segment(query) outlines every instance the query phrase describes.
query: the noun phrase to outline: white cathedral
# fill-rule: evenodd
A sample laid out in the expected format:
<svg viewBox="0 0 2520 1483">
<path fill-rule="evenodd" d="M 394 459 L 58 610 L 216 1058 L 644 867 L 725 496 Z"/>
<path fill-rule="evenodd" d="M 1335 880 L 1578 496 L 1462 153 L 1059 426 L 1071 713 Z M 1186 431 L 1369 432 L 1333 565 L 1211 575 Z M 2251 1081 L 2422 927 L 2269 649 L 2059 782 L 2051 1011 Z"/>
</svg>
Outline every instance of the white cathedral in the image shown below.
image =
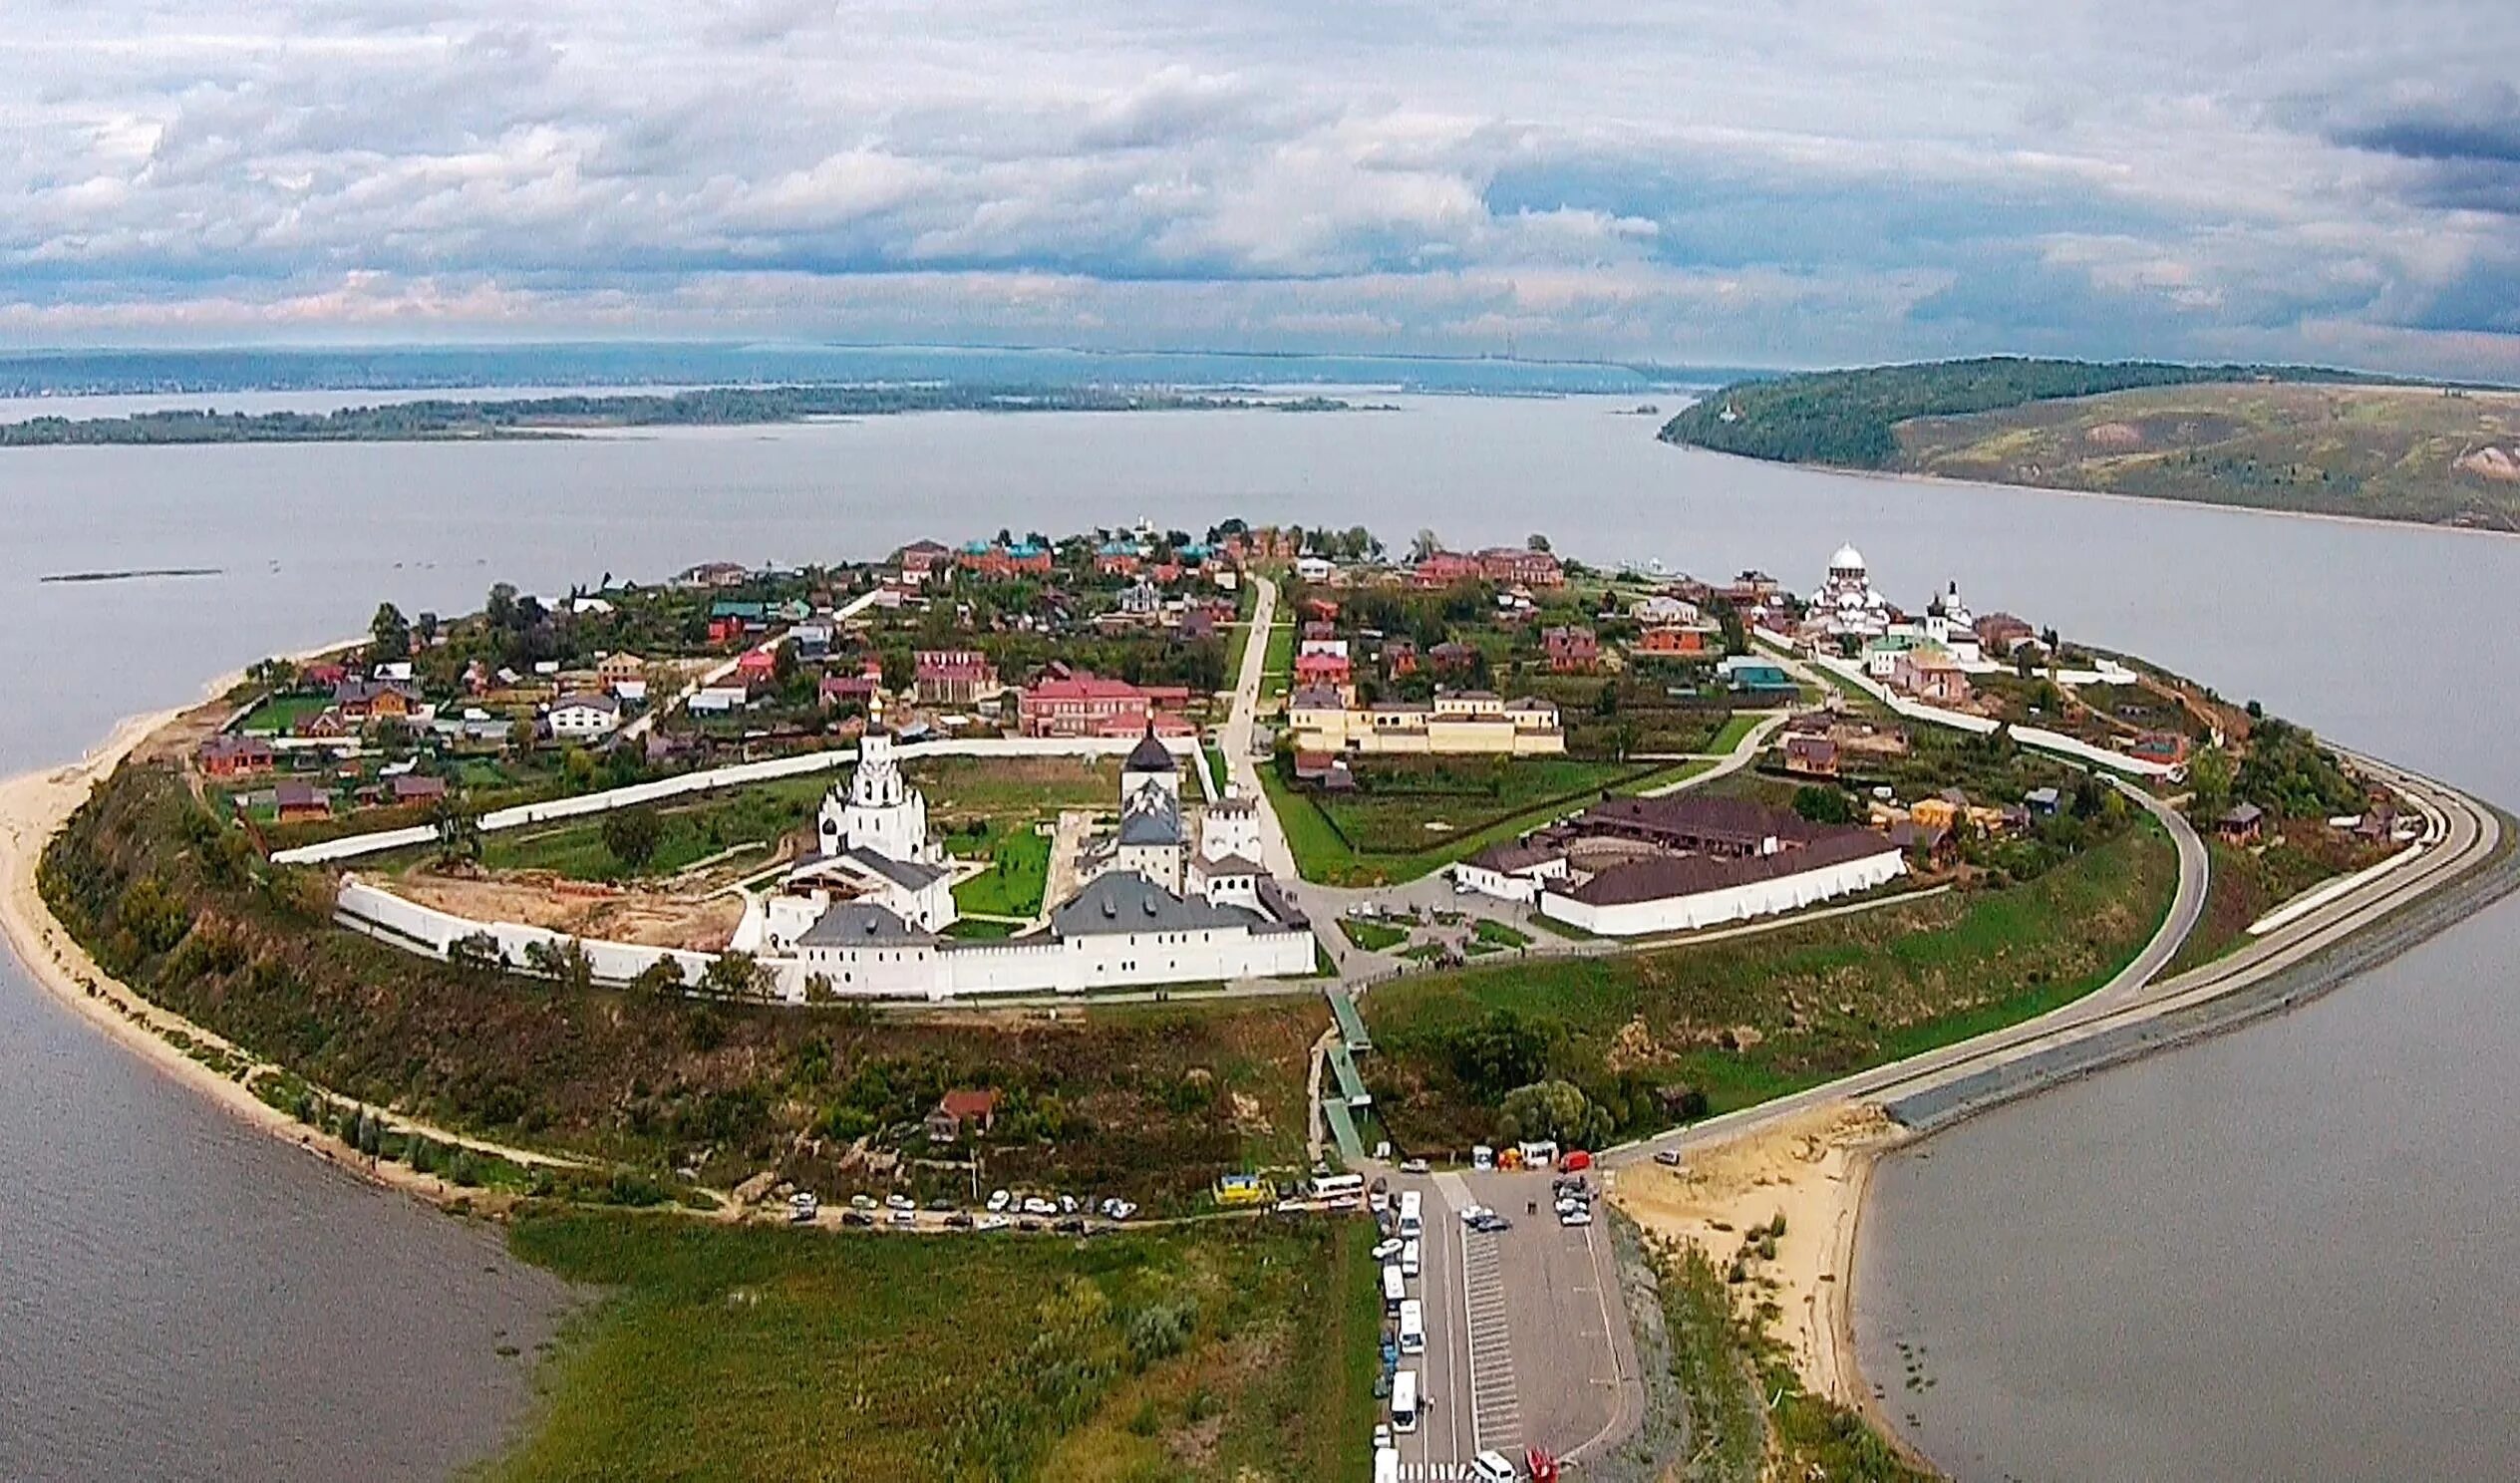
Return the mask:
<svg viewBox="0 0 2520 1483">
<path fill-rule="evenodd" d="M 1832 639 L 1847 637 L 1862 640 L 1883 636 L 1891 626 L 1892 614 L 1887 600 L 1871 585 L 1865 559 L 1853 545 L 1843 545 L 1830 558 L 1825 581 L 1810 601 L 1804 625 L 1805 632 Z"/>
<path fill-rule="evenodd" d="M 786 873 L 781 894 L 770 897 L 758 914 L 750 910 L 735 946 L 776 952 L 788 948 L 836 902 L 878 905 L 909 926 L 928 933 L 941 932 L 957 920 L 950 865 L 942 847 L 929 836 L 925 795 L 902 775 L 888 736 L 870 730 L 860 741 L 856 765 L 844 788 L 836 783 L 821 801 L 816 820 L 816 852 L 800 859 Z"/>
</svg>

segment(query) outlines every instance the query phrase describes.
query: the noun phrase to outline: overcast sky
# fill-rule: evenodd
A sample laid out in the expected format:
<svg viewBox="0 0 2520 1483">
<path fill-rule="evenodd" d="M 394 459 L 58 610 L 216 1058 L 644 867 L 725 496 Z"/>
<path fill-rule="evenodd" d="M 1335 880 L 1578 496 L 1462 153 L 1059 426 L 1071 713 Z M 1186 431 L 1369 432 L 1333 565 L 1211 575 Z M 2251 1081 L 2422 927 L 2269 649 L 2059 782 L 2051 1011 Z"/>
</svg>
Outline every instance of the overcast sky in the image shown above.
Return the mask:
<svg viewBox="0 0 2520 1483">
<path fill-rule="evenodd" d="M 2520 376 L 2520 3 L 2143 0 L 2097 5 L 1791 0 L 1770 4 L 1167 0 L 835 4 L 828 0 L 15 0 L 0 69 L 0 344 L 706 337 L 1544 355 L 1792 366 L 1988 351 L 2301 359 L 2407 371 Z"/>
</svg>

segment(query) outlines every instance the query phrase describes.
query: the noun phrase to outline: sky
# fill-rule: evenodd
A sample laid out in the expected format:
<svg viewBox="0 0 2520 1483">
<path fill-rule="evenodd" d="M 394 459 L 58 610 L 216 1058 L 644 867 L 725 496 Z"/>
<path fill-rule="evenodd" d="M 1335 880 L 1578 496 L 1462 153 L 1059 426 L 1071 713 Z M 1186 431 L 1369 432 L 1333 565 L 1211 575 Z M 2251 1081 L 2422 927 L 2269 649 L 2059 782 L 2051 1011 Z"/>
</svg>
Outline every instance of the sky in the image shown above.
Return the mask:
<svg viewBox="0 0 2520 1483">
<path fill-rule="evenodd" d="M 1714 4 L 1075 0 L 1031 4 L 804 0 L 15 0 L 0 57 L 0 346 L 696 338 L 1486 355 L 1804 367 L 1987 352 L 2305 361 L 2422 374 L 2520 379 L 2520 5 L 2508 0 L 2042 3 L 1843 0 Z"/>
</svg>

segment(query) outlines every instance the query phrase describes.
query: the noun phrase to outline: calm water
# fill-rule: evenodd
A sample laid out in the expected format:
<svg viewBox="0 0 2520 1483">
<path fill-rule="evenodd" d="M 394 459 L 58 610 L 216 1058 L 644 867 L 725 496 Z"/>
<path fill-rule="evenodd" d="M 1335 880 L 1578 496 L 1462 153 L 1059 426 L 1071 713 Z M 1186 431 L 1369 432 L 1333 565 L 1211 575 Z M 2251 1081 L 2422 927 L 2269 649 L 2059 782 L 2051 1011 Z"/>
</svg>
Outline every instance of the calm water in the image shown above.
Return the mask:
<svg viewBox="0 0 2520 1483">
<path fill-rule="evenodd" d="M 913 537 L 1151 520 L 1196 529 L 1223 515 L 1373 527 L 1398 545 L 1422 526 L 1461 546 L 1549 531 L 1563 551 L 1595 560 L 1653 557 L 1713 577 L 1755 564 L 1807 586 L 1834 545 L 1854 540 L 1893 595 L 1914 605 L 1951 577 L 1975 603 L 2138 650 L 2364 746 L 2509 800 L 2520 785 L 2506 750 L 2520 708 L 2493 680 L 2520 660 L 2499 596 L 2520 584 L 2520 542 L 1759 467 L 1662 447 L 1621 403 L 1410 400 L 1398 414 L 945 415 L 799 428 L 690 431 L 561 445 L 39 449 L 0 454 L 0 587 L 14 599 L 0 660 L 23 703 L 0 712 L 0 772 L 73 755 L 125 713 L 186 698 L 203 678 L 269 652 L 359 632 L 378 599 L 454 613 L 501 578 L 550 592 L 609 573 L 655 577 L 702 558 L 802 561 L 878 555 Z M 2503 1318 L 2520 1310 L 2520 1243 L 2507 1196 L 2520 1119 L 2497 1094 L 2520 1033 L 2495 1000 L 2520 956 L 2520 916 L 2499 911 L 2303 1015 L 1986 1117 L 1885 1170 L 1858 1300 L 1868 1363 L 1896 1381 L 1895 1341 L 1924 1346 L 1936 1386 L 1902 1402 L 1926 1443 L 1967 1477 L 2509 1476 L 2520 1369 Z M 441 1469 L 494 1442 L 524 1393 L 496 1334 L 537 1335 L 558 1293 L 462 1227 L 340 1181 L 238 1131 L 145 1073 L 0 969 L 0 1476 L 365 1476 Z M 213 565 L 218 577 L 39 586 L 46 572 Z"/>
</svg>

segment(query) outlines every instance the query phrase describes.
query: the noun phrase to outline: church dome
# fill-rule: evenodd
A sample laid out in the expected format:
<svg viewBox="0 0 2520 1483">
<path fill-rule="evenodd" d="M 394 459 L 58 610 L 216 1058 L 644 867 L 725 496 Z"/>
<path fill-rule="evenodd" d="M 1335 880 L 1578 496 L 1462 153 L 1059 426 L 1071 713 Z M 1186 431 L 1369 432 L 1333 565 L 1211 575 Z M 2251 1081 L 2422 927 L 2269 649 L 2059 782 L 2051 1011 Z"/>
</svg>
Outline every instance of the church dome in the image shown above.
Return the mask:
<svg viewBox="0 0 2520 1483">
<path fill-rule="evenodd" d="M 1179 767 L 1171 752 L 1155 736 L 1150 724 L 1135 747 L 1129 752 L 1124 762 L 1123 771 L 1129 773 L 1176 773 Z"/>
<path fill-rule="evenodd" d="M 1862 573 L 1867 569 L 1864 559 L 1859 551 L 1850 544 L 1841 546 L 1829 560 L 1829 569 L 1832 573 L 1845 572 Z"/>
</svg>

